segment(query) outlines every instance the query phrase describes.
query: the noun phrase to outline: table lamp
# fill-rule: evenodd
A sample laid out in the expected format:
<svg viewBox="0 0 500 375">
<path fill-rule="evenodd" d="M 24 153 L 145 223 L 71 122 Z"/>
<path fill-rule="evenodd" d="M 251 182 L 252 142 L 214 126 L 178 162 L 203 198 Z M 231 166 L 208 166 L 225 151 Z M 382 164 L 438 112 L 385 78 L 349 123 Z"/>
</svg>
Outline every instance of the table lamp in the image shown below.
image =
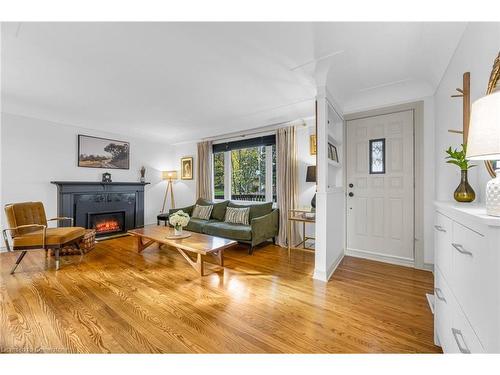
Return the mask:
<svg viewBox="0 0 500 375">
<path fill-rule="evenodd" d="M 466 158 L 470 160 L 500 160 L 500 90 L 481 98 L 473 103 L 471 111 L 471 115 L 467 145 L 467 149 Z M 495 170 L 496 176 L 487 183 L 486 190 L 486 210 L 488 215 L 495 216 L 500 216 L 500 164 L 496 162 Z"/>
<path fill-rule="evenodd" d="M 161 213 L 165 212 L 164 211 L 168 193 L 170 190 L 170 194 L 171 204 L 172 208 L 175 208 L 174 198 L 173 187 L 173 180 L 177 180 L 177 172 L 178 171 L 175 170 L 171 171 L 162 171 L 162 179 L 168 181 L 166 190 L 164 198 L 163 205 Z"/>
<path fill-rule="evenodd" d="M 312 165 L 307 167 L 306 180 L 306 182 L 312 182 L 316 183 L 316 166 Z M 311 205 L 314 210 L 316 206 L 316 191 L 311 201 Z"/>
</svg>

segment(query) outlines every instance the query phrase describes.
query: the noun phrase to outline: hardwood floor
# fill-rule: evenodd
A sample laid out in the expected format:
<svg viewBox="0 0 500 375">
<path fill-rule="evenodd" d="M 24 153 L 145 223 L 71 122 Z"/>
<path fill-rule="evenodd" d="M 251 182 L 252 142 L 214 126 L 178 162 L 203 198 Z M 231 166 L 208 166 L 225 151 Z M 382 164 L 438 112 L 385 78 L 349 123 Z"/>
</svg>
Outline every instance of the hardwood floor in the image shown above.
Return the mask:
<svg viewBox="0 0 500 375">
<path fill-rule="evenodd" d="M 60 271 L 55 272 L 52 259 L 46 260 L 42 251 L 29 252 L 13 277 L 8 273 L 17 253 L 0 253 L 0 352 L 160 353 L 263 353 L 418 352 L 425 353 L 440 352 L 440 348 L 433 345 L 433 319 L 424 294 L 433 290 L 433 275 L 428 272 L 348 257 L 344 259 L 328 284 L 312 280 L 313 254 L 294 251 L 290 263 L 284 249 L 271 245 L 257 248 L 253 256 L 248 256 L 246 247 L 240 246 L 226 251 L 224 270 L 207 264 L 205 277 L 199 277 L 179 254 L 170 249 L 153 246 L 138 255 L 133 237 L 124 237 L 99 243 L 96 249 L 83 257 L 77 256 L 64 257 Z"/>
</svg>

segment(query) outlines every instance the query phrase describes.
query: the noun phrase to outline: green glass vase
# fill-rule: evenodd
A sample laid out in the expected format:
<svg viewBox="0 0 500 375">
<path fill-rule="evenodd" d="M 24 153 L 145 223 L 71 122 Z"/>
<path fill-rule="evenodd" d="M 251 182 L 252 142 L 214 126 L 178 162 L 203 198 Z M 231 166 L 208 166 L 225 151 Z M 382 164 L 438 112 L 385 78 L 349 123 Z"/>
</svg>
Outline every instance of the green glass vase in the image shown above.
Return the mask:
<svg viewBox="0 0 500 375">
<path fill-rule="evenodd" d="M 475 193 L 474 191 L 468 182 L 468 171 L 466 170 L 462 170 L 461 173 L 461 179 L 460 183 L 456 189 L 454 193 L 454 197 L 456 201 L 461 202 L 470 202 L 474 201 L 475 197 Z"/>
</svg>

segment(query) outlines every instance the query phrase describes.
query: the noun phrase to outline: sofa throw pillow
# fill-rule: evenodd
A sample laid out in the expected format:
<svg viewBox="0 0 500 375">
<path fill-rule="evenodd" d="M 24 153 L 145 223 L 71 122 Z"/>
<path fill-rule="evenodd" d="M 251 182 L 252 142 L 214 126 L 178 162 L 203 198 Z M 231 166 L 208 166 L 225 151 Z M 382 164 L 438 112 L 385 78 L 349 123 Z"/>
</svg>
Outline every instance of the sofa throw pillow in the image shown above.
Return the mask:
<svg viewBox="0 0 500 375">
<path fill-rule="evenodd" d="M 213 206 L 211 205 L 203 206 L 196 204 L 193 210 L 192 217 L 204 220 L 209 220 L 212 212 Z"/>
<path fill-rule="evenodd" d="M 249 225 L 249 217 L 250 209 L 249 207 L 245 208 L 241 208 L 227 207 L 224 221 L 229 223 Z"/>
<path fill-rule="evenodd" d="M 250 209 L 249 220 L 269 214 L 272 212 L 272 207 L 273 203 L 271 202 L 257 204 L 257 203 L 245 205 L 233 204 L 235 203 L 230 202 L 228 206 L 228 207 L 243 208 L 249 207 Z"/>
</svg>

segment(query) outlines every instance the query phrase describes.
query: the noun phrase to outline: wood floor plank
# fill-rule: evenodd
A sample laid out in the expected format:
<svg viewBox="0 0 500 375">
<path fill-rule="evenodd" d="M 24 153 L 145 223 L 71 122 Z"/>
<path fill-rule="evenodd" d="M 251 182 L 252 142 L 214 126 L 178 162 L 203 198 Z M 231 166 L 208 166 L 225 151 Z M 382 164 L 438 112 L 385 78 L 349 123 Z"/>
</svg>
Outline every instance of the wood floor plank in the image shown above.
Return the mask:
<svg viewBox="0 0 500 375">
<path fill-rule="evenodd" d="M 329 283 L 323 283 L 312 279 L 314 254 L 294 251 L 289 261 L 286 250 L 272 245 L 259 247 L 251 257 L 243 244 L 225 251 L 225 268 L 207 263 L 206 276 L 199 277 L 179 254 L 172 249 L 154 245 L 139 254 L 132 236 L 100 242 L 94 250 L 83 257 L 77 256 L 64 257 L 61 269 L 55 272 L 52 258 L 46 259 L 42 251 L 33 251 L 26 256 L 15 275 L 11 276 L 9 270 L 17 254 L 0 253 L 0 352 L 132 353 L 357 353 L 438 353 L 441 349 L 433 345 L 433 319 L 424 294 L 433 291 L 433 275 L 429 272 L 349 257 L 345 257 Z"/>
</svg>

